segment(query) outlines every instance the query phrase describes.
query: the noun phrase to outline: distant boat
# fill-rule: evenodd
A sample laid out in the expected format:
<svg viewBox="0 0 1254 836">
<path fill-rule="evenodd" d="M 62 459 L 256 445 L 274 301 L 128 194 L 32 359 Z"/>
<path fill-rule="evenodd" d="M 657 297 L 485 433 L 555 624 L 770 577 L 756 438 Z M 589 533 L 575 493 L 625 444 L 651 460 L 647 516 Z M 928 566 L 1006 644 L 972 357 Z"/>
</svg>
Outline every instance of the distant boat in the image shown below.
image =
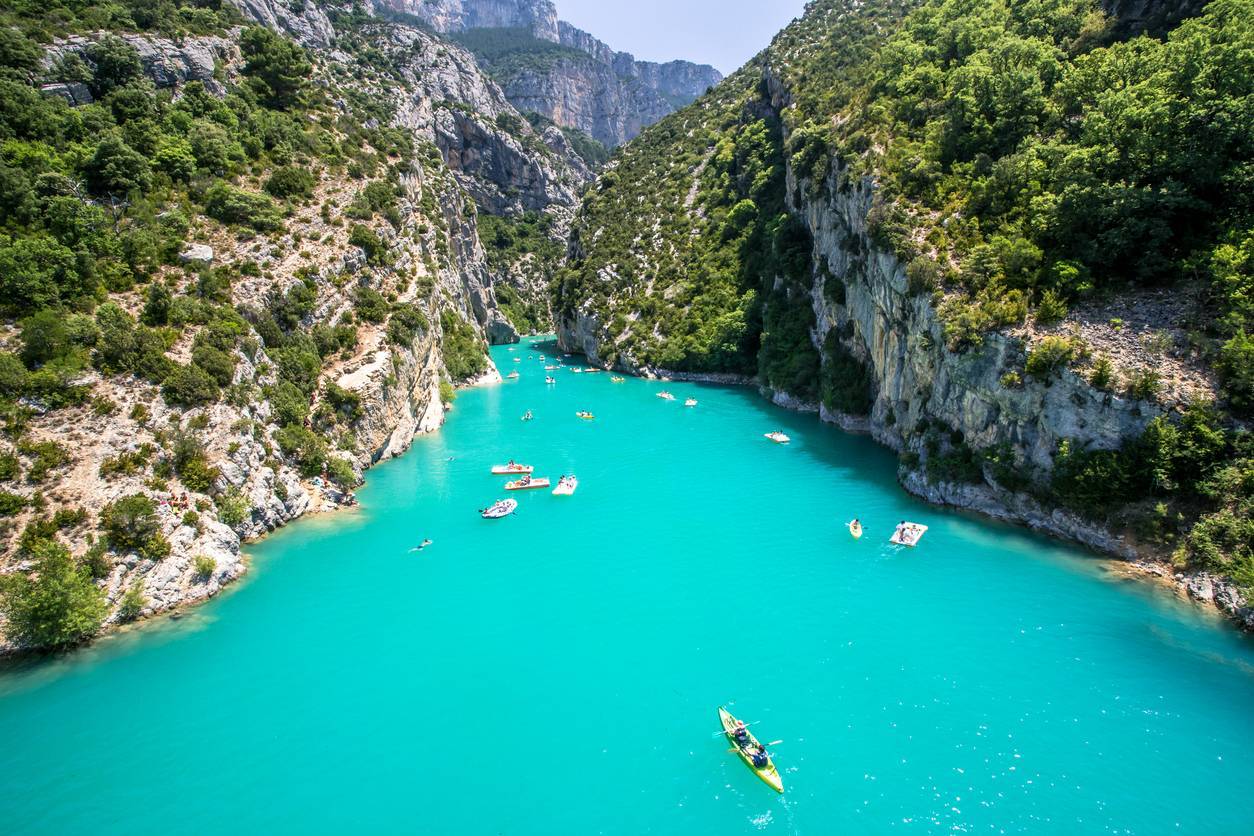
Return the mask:
<svg viewBox="0 0 1254 836">
<path fill-rule="evenodd" d="M 587 420 L 591 420 L 595 419 L 595 415 L 593 413 L 585 411 L 580 411 L 575 414 L 579 418 Z"/>
<path fill-rule="evenodd" d="M 498 501 L 488 508 L 480 511 L 482 517 L 486 519 L 497 519 L 502 518 L 511 514 L 516 510 L 518 502 L 512 499 L 507 499 Z"/>
<path fill-rule="evenodd" d="M 764 437 L 776 443 L 785 444 L 790 442 L 790 437 L 781 431 L 776 431 L 764 434 Z"/>
<path fill-rule="evenodd" d="M 521 418 L 522 421 L 529 421 L 533 420 L 533 414 L 529 409 Z"/>
<path fill-rule="evenodd" d="M 675 400 L 675 396 L 668 391 L 663 390 L 658 392 L 656 396 L 661 399 L 671 401 Z"/>
<path fill-rule="evenodd" d="M 506 379 L 517 379 L 521 377 L 518 371 L 514 371 L 506 376 Z"/>
<path fill-rule="evenodd" d="M 546 384 L 555 384 L 556 382 L 555 378 L 551 376 L 546 376 L 545 380 Z"/>
<path fill-rule="evenodd" d="M 493 466 L 490 471 L 494 475 L 511 475 L 530 474 L 534 470 L 533 466 L 523 464 L 511 463 L 510 464 Z"/>
<path fill-rule="evenodd" d="M 625 380 L 625 378 L 620 376 L 611 376 L 610 380 L 613 383 L 623 383 Z"/>
<path fill-rule="evenodd" d="M 578 374 L 582 372 L 582 370 L 578 367 L 571 367 L 571 371 L 574 373 Z"/>
<path fill-rule="evenodd" d="M 694 407 L 698 405 L 698 400 L 691 398 L 685 399 L 684 406 L 687 407 Z"/>
<path fill-rule="evenodd" d="M 852 520 L 848 525 L 849 532 L 853 538 L 857 539 L 861 537 L 863 532 L 862 526 L 858 520 Z"/>
<path fill-rule="evenodd" d="M 545 488 L 550 486 L 550 481 L 547 477 L 533 478 L 525 476 L 518 480 L 507 482 L 504 486 L 505 490 L 513 491 Z"/>
<path fill-rule="evenodd" d="M 560 478 L 557 486 L 552 493 L 557 496 L 568 496 L 574 493 L 578 485 L 578 481 L 576 477 L 572 475 Z"/>
<path fill-rule="evenodd" d="M 557 370 L 561 366 L 549 364 L 551 365 L 545 365 L 544 368 L 547 371 Z"/>
<path fill-rule="evenodd" d="M 890 543 L 912 547 L 916 545 L 928 529 L 928 526 L 909 522 L 904 522 L 899 524 L 890 539 Z"/>
</svg>

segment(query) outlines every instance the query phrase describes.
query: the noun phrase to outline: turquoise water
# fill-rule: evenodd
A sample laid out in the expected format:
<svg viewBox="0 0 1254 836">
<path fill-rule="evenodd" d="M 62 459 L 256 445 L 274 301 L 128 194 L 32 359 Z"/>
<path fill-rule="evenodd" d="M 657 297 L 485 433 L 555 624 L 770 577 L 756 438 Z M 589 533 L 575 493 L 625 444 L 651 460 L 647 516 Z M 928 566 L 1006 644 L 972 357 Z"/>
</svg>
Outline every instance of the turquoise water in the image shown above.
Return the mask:
<svg viewBox="0 0 1254 836">
<path fill-rule="evenodd" d="M 446 427 L 402 458 L 371 471 L 357 510 L 301 521 L 255 546 L 252 573 L 232 591 L 176 621 L 164 620 L 61 659 L 0 672 L 0 829 L 7 833 L 415 832 L 437 834 L 686 834 L 883 832 L 1250 832 L 1254 817 L 1254 644 L 1205 614 L 1145 584 L 1113 580 L 1091 559 L 1056 542 L 914 502 L 895 485 L 893 456 L 870 442 L 770 406 L 748 390 L 670 383 L 680 402 L 657 400 L 658 383 L 560 372 L 553 388 L 525 346 L 493 349 L 502 371 L 521 369 L 521 380 L 461 394 Z M 474 511 L 505 494 L 487 469 L 511 456 L 538 465 L 538 475 L 579 474 L 575 497 L 528 492 L 514 518 L 484 522 Z M 775 796 L 715 738 L 717 705 L 726 702 L 774 747 L 788 793 Z M 931 526 L 919 547 L 908 551 L 884 542 L 902 517 Z M 854 542 L 842 526 L 853 514 L 863 518 L 867 535 Z M 793 437 L 791 446 L 771 445 L 761 434 L 780 427 Z M 427 536 L 435 542 L 420 554 L 408 550 Z"/>
</svg>

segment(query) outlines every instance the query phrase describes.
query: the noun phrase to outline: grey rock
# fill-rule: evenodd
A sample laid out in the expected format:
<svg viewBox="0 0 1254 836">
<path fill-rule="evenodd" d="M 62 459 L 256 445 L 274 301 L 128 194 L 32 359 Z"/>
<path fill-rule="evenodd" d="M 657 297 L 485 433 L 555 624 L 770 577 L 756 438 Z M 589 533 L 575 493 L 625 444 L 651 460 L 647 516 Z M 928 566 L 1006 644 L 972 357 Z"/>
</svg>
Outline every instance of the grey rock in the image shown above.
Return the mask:
<svg viewBox="0 0 1254 836">
<path fill-rule="evenodd" d="M 41 86 L 41 91 L 44 95 L 61 98 L 73 107 L 92 103 L 95 99 L 85 84 L 77 82 L 45 84 Z"/>
<path fill-rule="evenodd" d="M 178 255 L 181 263 L 190 264 L 206 265 L 211 264 L 214 258 L 214 249 L 207 244 L 192 243 Z"/>
<path fill-rule="evenodd" d="M 304 46 L 315 48 L 328 48 L 334 42 L 334 29 L 324 12 L 311 0 L 291 4 L 298 7 L 300 11 L 295 11 L 282 0 L 229 0 L 249 20 L 288 35 Z"/>
</svg>

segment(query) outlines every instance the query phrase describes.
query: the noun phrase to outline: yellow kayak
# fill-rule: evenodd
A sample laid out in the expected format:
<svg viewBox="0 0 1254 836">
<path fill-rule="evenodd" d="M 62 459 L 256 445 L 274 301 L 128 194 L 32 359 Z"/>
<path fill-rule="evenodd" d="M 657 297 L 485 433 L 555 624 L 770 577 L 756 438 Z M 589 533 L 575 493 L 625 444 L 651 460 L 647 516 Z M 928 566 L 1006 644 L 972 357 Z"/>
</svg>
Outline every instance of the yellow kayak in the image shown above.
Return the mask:
<svg viewBox="0 0 1254 836">
<path fill-rule="evenodd" d="M 735 751 L 746 765 L 764 782 L 780 793 L 784 792 L 782 780 L 768 753 L 765 767 L 754 767 L 753 760 L 736 741 L 735 736 L 738 720 L 721 706 L 718 708 L 720 720 L 726 736 L 731 743 Z M 760 747 L 762 751 L 766 751 L 752 734 L 746 730 L 750 747 L 756 748 Z"/>
</svg>

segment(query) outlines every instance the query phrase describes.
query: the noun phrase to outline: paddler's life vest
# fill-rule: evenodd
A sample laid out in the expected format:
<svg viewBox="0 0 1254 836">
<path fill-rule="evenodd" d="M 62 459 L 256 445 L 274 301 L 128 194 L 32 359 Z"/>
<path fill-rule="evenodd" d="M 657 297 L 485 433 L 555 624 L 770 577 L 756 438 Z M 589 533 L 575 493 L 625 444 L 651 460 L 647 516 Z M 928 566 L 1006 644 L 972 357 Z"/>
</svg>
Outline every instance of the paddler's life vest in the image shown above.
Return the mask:
<svg viewBox="0 0 1254 836">
<path fill-rule="evenodd" d="M 752 755 L 752 762 L 755 768 L 764 768 L 769 762 L 768 756 L 761 752 L 757 752 Z"/>
</svg>

